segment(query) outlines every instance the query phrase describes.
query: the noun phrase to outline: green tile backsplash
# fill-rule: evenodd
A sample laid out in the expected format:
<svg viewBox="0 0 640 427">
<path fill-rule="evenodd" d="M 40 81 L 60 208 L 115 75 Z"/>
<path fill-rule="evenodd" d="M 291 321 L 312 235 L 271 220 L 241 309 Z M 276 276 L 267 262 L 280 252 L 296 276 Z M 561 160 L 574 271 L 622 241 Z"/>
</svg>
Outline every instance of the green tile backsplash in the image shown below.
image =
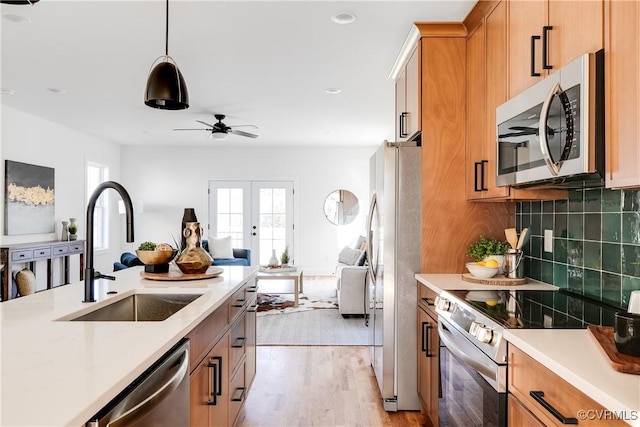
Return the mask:
<svg viewBox="0 0 640 427">
<path fill-rule="evenodd" d="M 570 190 L 569 200 L 518 202 L 516 208 L 516 226 L 519 231 L 526 227 L 530 228 L 532 233 L 528 244 L 524 246 L 526 276 L 565 288 L 569 288 L 624 308 L 628 305 L 630 291 L 640 289 L 640 190 L 611 190 L 599 188 L 591 189 Z M 553 252 L 545 252 L 544 247 L 544 230 L 553 230 Z"/>
</svg>

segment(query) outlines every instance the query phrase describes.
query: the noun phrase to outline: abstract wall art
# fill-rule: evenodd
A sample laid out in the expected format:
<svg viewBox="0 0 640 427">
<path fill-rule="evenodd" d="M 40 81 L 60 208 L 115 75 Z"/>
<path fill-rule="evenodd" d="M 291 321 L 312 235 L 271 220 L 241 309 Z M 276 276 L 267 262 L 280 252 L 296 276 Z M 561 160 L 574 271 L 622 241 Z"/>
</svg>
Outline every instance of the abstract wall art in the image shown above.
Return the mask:
<svg viewBox="0 0 640 427">
<path fill-rule="evenodd" d="M 55 179 L 55 170 L 51 168 L 7 160 L 5 160 L 5 235 L 39 234 L 55 232 L 55 193 L 54 189 Z"/>
</svg>

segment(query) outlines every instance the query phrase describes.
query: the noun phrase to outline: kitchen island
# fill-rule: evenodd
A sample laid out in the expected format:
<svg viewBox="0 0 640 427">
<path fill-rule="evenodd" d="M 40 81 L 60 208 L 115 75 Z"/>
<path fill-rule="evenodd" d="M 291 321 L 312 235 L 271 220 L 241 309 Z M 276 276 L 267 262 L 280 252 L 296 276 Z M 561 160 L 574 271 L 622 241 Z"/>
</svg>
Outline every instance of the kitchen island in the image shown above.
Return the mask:
<svg viewBox="0 0 640 427">
<path fill-rule="evenodd" d="M 223 274 L 214 278 L 190 281 L 153 281 L 140 277 L 141 267 L 131 268 L 114 273 L 116 280 L 95 280 L 97 303 L 83 303 L 84 283 L 78 282 L 0 304 L 0 375 L 2 382 L 0 401 L 0 426 L 81 426 L 151 365 L 224 303 L 257 272 L 257 267 L 223 267 Z M 142 293 L 203 294 L 166 320 L 154 322 L 93 322 L 58 320 L 74 313 L 83 313 L 134 292 Z"/>
<path fill-rule="evenodd" d="M 585 417 L 579 422 L 605 420 L 607 416 L 617 415 L 627 423 L 635 427 L 640 427 L 640 376 L 621 373 L 613 369 L 607 357 L 596 341 L 586 329 L 514 329 L 504 329 L 504 339 L 519 348 L 554 374 L 611 412 L 612 413 L 598 413 L 594 408 L 584 407 L 584 413 L 571 415 Z M 444 290 L 450 291 L 459 290 L 486 290 L 499 288 L 501 290 L 553 290 L 557 287 L 529 279 L 527 284 L 510 287 L 504 286 L 494 287 L 475 284 L 463 281 L 460 274 L 416 274 L 416 279 L 420 285 L 425 286 L 437 294 Z"/>
</svg>

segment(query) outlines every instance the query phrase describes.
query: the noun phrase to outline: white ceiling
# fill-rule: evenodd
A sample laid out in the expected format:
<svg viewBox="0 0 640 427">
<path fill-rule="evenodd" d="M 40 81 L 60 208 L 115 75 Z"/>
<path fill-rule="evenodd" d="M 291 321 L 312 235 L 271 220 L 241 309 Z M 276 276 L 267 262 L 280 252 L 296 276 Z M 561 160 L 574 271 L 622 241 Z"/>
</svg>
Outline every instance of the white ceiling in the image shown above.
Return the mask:
<svg viewBox="0 0 640 427">
<path fill-rule="evenodd" d="M 176 61 L 187 83 L 191 107 L 181 111 L 156 110 L 144 105 L 143 98 L 147 75 L 154 60 L 165 52 L 165 3 L 161 0 L 127 1 L 98 1 L 42 0 L 34 6 L 1 5 L 1 87 L 16 94 L 3 94 L 1 103 L 63 125 L 122 145 L 200 145 L 225 144 L 374 146 L 384 139 L 394 139 L 394 86 L 388 75 L 413 22 L 463 20 L 476 1 L 449 0 L 431 1 L 202 1 L 170 0 L 169 53 Z M 254 140 L 232 134 L 226 142 L 212 141 L 204 131 L 178 132 L 172 128 L 205 128 L 194 120 L 214 123 L 213 113 L 227 114 L 226 125 L 253 124 L 259 129 L 240 128 L 261 135 Z M 343 10 L 356 14 L 356 22 L 339 26 L 331 21 L 331 16 Z M 326 88 L 340 88 L 342 92 L 336 95 L 326 94 Z M 28 23 L 14 23 L 15 14 L 27 18 Z M 53 93 L 50 89 L 64 89 L 64 94 Z"/>
</svg>

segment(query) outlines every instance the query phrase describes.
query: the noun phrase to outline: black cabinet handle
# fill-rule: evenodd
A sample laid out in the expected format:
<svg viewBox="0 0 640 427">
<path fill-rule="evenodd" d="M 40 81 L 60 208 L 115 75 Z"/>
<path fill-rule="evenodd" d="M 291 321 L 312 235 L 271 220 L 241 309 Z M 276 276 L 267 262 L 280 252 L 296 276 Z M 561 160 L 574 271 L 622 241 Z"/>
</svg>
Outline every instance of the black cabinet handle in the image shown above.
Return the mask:
<svg viewBox="0 0 640 427">
<path fill-rule="evenodd" d="M 405 120 L 408 114 L 407 112 L 402 112 L 400 116 L 399 117 L 399 135 L 402 139 L 403 138 L 408 136 L 408 133 L 406 133 L 405 124 Z"/>
<path fill-rule="evenodd" d="M 428 298 L 422 298 L 422 299 L 428 307 L 429 306 L 435 306 L 435 303 L 428 300 Z"/>
<path fill-rule="evenodd" d="M 433 357 L 433 354 L 429 353 L 429 331 L 434 327 L 428 322 L 422 322 L 422 334 L 421 351 L 424 352 L 426 357 Z"/>
<path fill-rule="evenodd" d="M 481 165 L 481 162 L 474 162 L 474 191 L 477 192 L 481 192 L 482 190 L 482 188 L 478 186 L 478 169 Z"/>
<path fill-rule="evenodd" d="M 552 69 L 553 69 L 553 66 L 549 65 L 548 60 L 548 32 L 553 29 L 553 26 L 543 26 L 542 47 L 542 59 L 543 63 L 542 68 L 547 70 Z"/>
<path fill-rule="evenodd" d="M 234 392 L 234 394 L 230 400 L 233 401 L 237 402 L 241 402 L 244 398 L 245 393 L 246 391 L 246 387 L 238 387 Z"/>
<path fill-rule="evenodd" d="M 531 60 L 530 58 L 531 66 L 531 73 L 530 73 L 532 77 L 537 77 L 541 76 L 541 74 L 536 72 L 535 61 L 535 48 L 536 40 L 540 40 L 540 36 L 536 35 L 532 35 L 534 36 L 531 36 Z"/>
<path fill-rule="evenodd" d="M 231 346 L 233 348 L 243 348 L 246 342 L 246 337 L 238 337 Z"/>
<path fill-rule="evenodd" d="M 257 286 L 250 286 L 252 287 L 247 287 L 246 291 L 250 293 L 254 293 L 257 292 Z"/>
<path fill-rule="evenodd" d="M 481 163 L 481 170 L 480 189 L 483 191 L 487 191 L 488 189 L 489 188 L 485 187 L 485 164 L 489 164 L 487 160 L 482 160 Z"/>
<path fill-rule="evenodd" d="M 257 312 L 258 305 L 257 304 L 252 306 L 247 309 L 247 312 L 252 313 Z"/>
<path fill-rule="evenodd" d="M 210 401 L 206 401 L 208 405 L 217 405 L 217 397 L 222 395 L 222 356 L 215 356 L 210 359 L 216 362 L 213 363 L 209 361 L 208 366 L 211 370 L 211 382 L 212 390 L 211 394 L 212 398 Z"/>
<path fill-rule="evenodd" d="M 247 299 L 238 299 L 231 305 L 234 307 L 243 307 L 246 300 Z"/>
<path fill-rule="evenodd" d="M 576 418 L 563 416 L 562 414 L 544 399 L 544 391 L 530 391 L 530 396 L 557 419 L 563 424 L 577 425 L 578 421 Z"/>
</svg>

